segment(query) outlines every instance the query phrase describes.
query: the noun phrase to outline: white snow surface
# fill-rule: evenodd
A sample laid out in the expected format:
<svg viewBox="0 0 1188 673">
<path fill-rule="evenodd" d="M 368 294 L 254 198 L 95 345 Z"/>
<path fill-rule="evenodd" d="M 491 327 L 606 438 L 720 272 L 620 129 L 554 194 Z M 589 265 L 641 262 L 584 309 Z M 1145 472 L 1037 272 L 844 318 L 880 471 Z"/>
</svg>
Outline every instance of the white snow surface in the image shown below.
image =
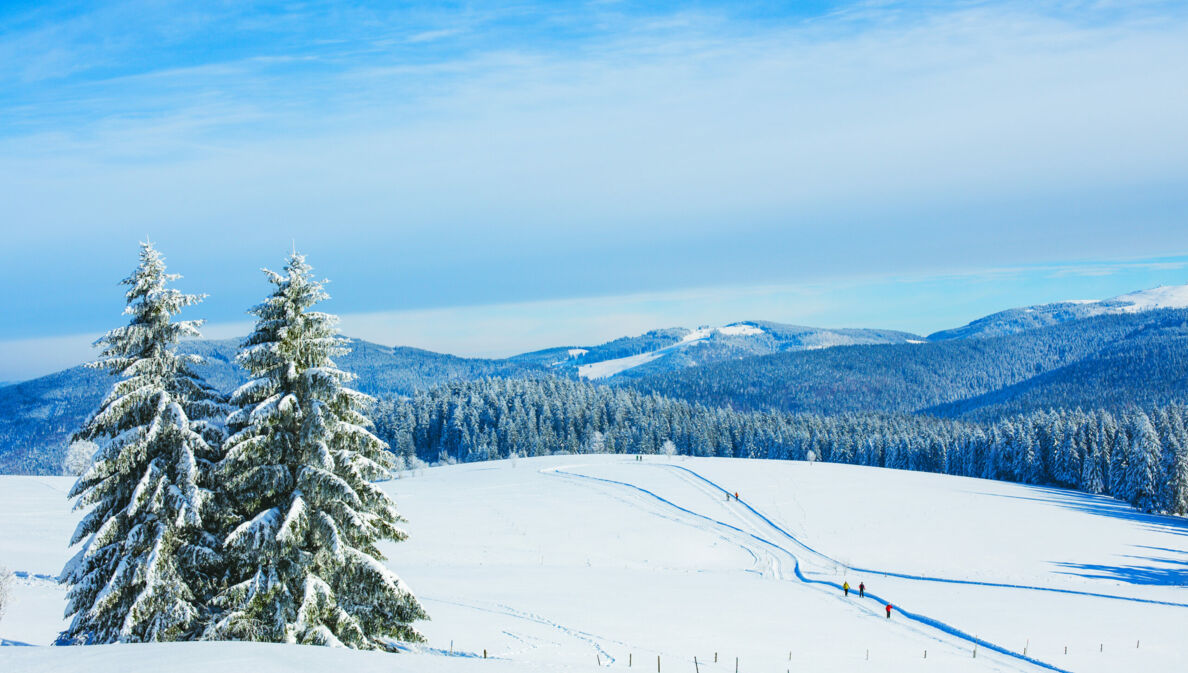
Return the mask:
<svg viewBox="0 0 1188 673">
<path fill-rule="evenodd" d="M 694 671 L 693 657 L 705 673 L 742 673 L 777 671 L 1033 671 L 1054 670 L 992 649 L 993 644 L 1062 670 L 1088 673 L 1188 671 L 1184 633 L 1188 618 L 1188 521 L 1141 514 L 1111 499 L 1063 490 L 905 471 L 784 461 L 605 456 L 556 456 L 434 468 L 384 484 L 408 519 L 409 541 L 385 547 L 390 566 L 411 586 L 433 619 L 417 624 L 429 642 L 396 655 L 304 646 L 223 642 L 47 648 L 63 624 L 64 590 L 52 580 L 70 553 L 64 546 L 79 516 L 66 502 L 69 478 L 0 476 L 0 562 L 18 572 L 14 604 L 0 625 L 3 643 L 31 645 L 0 647 L 0 672 L 106 673 L 168 669 L 176 673 L 249 670 L 255 673 L 322 671 L 403 672 L 539 671 L 654 670 L 658 655 L 665 671 Z M 837 586 L 864 582 L 875 598 L 843 597 Z M 984 640 L 974 658 L 972 643 L 961 632 Z M 890 620 L 884 616 L 883 600 L 896 605 Z"/>
<path fill-rule="evenodd" d="M 718 332 L 726 335 L 737 336 L 744 336 L 762 334 L 763 330 L 756 326 L 743 323 L 739 323 L 718 328 Z"/>
<path fill-rule="evenodd" d="M 1162 286 L 1150 289 L 1126 294 L 1102 301 L 1106 305 L 1117 305 L 1120 312 L 1136 312 L 1167 308 L 1188 308 L 1188 285 L 1180 285 L 1176 286 Z"/>
<path fill-rule="evenodd" d="M 586 379 L 599 379 L 611 377 L 628 369 L 647 363 L 660 357 L 671 348 L 620 358 L 612 359 L 579 366 L 578 371 L 579 376 Z"/>
<path fill-rule="evenodd" d="M 629 369 L 648 363 L 681 348 L 685 348 L 710 338 L 716 333 L 728 336 L 752 336 L 765 333 L 763 329 L 746 323 L 736 323 L 719 327 L 701 327 L 688 333 L 677 343 L 650 352 L 583 365 L 578 367 L 578 376 L 587 379 L 599 379 L 611 377 Z"/>
<path fill-rule="evenodd" d="M 1088 307 L 1093 315 L 1131 313 L 1162 309 L 1177 309 L 1188 308 L 1188 285 L 1177 285 L 1173 286 L 1162 286 L 1133 292 L 1102 300 L 1069 300 L 1061 303 L 1082 305 Z M 1031 307 L 1026 309 L 1029 313 L 1041 307 Z"/>
</svg>

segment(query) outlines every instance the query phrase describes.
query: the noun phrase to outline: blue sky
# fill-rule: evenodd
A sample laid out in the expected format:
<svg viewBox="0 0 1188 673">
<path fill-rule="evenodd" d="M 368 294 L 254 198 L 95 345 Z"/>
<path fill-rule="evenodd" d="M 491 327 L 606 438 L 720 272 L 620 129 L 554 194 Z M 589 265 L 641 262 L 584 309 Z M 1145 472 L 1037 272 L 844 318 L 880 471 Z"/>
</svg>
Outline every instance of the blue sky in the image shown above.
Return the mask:
<svg viewBox="0 0 1188 673">
<path fill-rule="evenodd" d="M 0 4 L 0 284 L 0 381 L 44 373 L 86 357 L 79 344 L 122 321 L 119 281 L 135 263 L 136 242 L 151 235 L 187 288 L 210 296 L 190 317 L 207 317 L 216 336 L 242 331 L 246 308 L 268 291 L 259 267 L 278 266 L 294 241 L 327 278 L 346 331 L 381 342 L 492 356 L 554 344 L 586 344 L 658 326 L 763 319 L 833 326 L 877 326 L 929 333 L 1008 306 L 1069 298 L 1104 297 L 1151 285 L 1188 282 L 1188 85 L 1188 7 L 1174 2 L 1040 2 L 584 3 L 449 4 L 170 2 Z"/>
</svg>

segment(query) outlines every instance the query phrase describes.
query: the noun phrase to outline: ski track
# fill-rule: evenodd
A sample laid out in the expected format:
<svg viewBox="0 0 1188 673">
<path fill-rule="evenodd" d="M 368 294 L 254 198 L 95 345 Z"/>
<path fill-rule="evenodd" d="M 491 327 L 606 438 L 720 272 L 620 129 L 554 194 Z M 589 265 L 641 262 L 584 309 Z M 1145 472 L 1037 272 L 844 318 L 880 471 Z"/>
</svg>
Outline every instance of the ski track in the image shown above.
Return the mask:
<svg viewBox="0 0 1188 673">
<path fill-rule="evenodd" d="M 855 572 L 884 575 L 904 579 L 932 582 L 1049 592 L 1167 606 L 1188 608 L 1188 604 L 1176 602 L 1130 597 L 1060 588 L 946 578 L 922 575 L 917 575 L 850 566 L 839 561 L 805 544 L 744 501 L 739 503 L 775 530 L 806 550 L 841 567 L 845 567 Z M 655 465 L 659 467 L 667 467 L 686 472 L 723 493 L 725 489 L 713 481 L 686 467 L 675 465 Z"/>
<path fill-rule="evenodd" d="M 835 582 L 810 578 L 801 571 L 799 557 L 790 550 L 755 533 L 746 531 L 739 527 L 683 507 L 645 488 L 626 482 L 570 472 L 563 467 L 543 469 L 543 473 L 596 481 L 633 489 L 687 514 L 734 531 L 775 549 L 782 551 L 792 558 L 795 578 L 804 584 L 828 586 L 841 590 L 841 585 Z M 1009 649 L 1001 645 L 986 640 L 936 619 L 897 607 L 897 612 L 905 618 L 974 644 L 983 648 L 1032 665 L 1058 673 L 1073 673 L 1068 670 Z M 805 544 L 744 501 L 738 500 L 740 504 L 772 528 L 800 547 L 821 558 L 839 565 L 837 561 Z M 674 468 L 686 472 L 722 493 L 729 493 L 725 488 L 688 468 L 672 465 L 651 465 Z M 866 597 L 881 604 L 892 603 L 882 597 L 868 591 Z M 875 573 L 880 571 L 863 571 Z"/>
<path fill-rule="evenodd" d="M 540 615 L 520 610 L 504 604 L 495 604 L 495 607 L 485 607 L 468 603 L 437 598 L 423 598 L 422 600 L 434 601 L 481 611 L 513 617 L 553 628 L 573 638 L 590 644 L 605 661 L 604 666 L 610 666 L 615 662 L 615 658 L 599 643 L 600 637 L 593 634 L 568 627 L 553 621 Z M 615 641 L 619 646 L 627 644 Z M 523 643 L 523 638 L 515 637 Z M 467 656 L 474 656 L 468 653 Z"/>
</svg>

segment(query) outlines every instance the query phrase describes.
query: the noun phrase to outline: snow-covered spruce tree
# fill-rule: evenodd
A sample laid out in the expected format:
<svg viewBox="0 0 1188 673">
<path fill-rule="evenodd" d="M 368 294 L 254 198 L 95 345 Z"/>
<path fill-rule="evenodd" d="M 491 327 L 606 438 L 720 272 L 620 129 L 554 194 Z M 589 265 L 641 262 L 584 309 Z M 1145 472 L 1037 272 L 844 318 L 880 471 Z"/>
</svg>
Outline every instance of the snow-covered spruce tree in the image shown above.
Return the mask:
<svg viewBox="0 0 1188 673">
<path fill-rule="evenodd" d="M 78 525 L 70 544 L 84 543 L 63 571 L 62 582 L 70 585 L 66 615 L 74 618 L 58 640 L 62 644 L 164 641 L 190 639 L 202 630 L 204 594 L 210 589 L 218 539 L 206 531 L 205 517 L 211 495 L 204 482 L 217 450 L 224 410 L 215 391 L 204 384 L 190 368 L 201 359 L 176 352 L 176 343 L 184 336 L 199 336 L 200 321 L 172 321 L 172 315 L 201 299 L 166 286 L 180 276 L 166 273 L 162 256 L 148 243 L 142 243 L 139 267 L 125 281 L 129 324 L 109 332 L 96 343 L 102 346 L 102 357 L 90 366 L 105 369 L 121 376 L 97 410 L 74 437 L 75 441 L 97 441 L 100 448 L 69 493 L 78 509 L 91 508 Z"/>
<path fill-rule="evenodd" d="M 394 463 L 386 445 L 369 431 L 370 421 L 362 412 L 373 400 L 345 386 L 352 376 L 338 369 L 331 358 L 348 352 L 347 341 L 336 334 L 337 317 L 309 309 L 328 296 L 302 256 L 294 252 L 281 274 L 265 270 L 276 291 L 251 311 L 257 318 L 255 330 L 246 340 L 237 359 L 253 378 L 232 394 L 225 455 L 219 466 L 223 491 L 244 522 L 227 533 L 223 548 L 230 570 L 230 583 L 214 604 L 221 612 L 205 637 L 342 646 L 364 649 L 393 649 L 393 640 L 418 641 L 423 639 L 410 623 L 428 616 L 403 582 L 381 563 L 380 540 L 405 540 L 395 504 L 372 480 L 388 478 Z"/>
<path fill-rule="evenodd" d="M 1159 471 L 1162 449 L 1159 437 L 1148 415 L 1141 411 L 1136 410 L 1133 414 L 1130 436 L 1129 454 L 1125 478 L 1127 483 L 1126 492 L 1127 497 L 1134 506 L 1146 512 L 1160 512 L 1163 508 L 1161 497 L 1163 490 L 1160 485 Z"/>
</svg>

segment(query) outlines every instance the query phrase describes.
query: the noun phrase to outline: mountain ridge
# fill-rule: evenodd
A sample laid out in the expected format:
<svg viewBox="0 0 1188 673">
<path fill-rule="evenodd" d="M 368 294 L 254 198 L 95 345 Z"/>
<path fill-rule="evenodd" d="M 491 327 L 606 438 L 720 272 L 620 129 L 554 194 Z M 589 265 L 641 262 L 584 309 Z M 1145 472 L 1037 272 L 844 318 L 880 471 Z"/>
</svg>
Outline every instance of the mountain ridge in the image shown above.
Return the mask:
<svg viewBox="0 0 1188 673">
<path fill-rule="evenodd" d="M 875 410 L 977 418 L 1055 404 L 1118 406 L 1130 402 L 1152 403 L 1184 399 L 1188 379 L 1188 310 L 1159 308 L 1188 300 L 1188 285 L 1140 291 L 1096 302 L 1063 302 L 998 312 L 938 337 L 922 338 L 904 331 L 850 328 L 819 328 L 755 320 L 713 327 L 659 329 L 589 347 L 563 346 L 497 359 L 467 358 L 408 347 L 389 347 L 351 338 L 352 352 L 340 359 L 341 366 L 355 373 L 358 390 L 382 397 L 403 397 L 446 382 L 490 377 L 555 376 L 593 380 L 717 406 L 814 411 L 824 413 Z M 68 438 L 97 405 L 111 385 L 107 373 L 78 366 L 28 381 L 0 386 L 0 472 L 56 473 Z M 238 339 L 183 341 L 182 349 L 207 359 L 198 372 L 214 386 L 227 392 L 243 382 L 244 374 L 234 362 Z M 1031 313 L 1044 316 L 1031 321 L 1014 319 Z"/>
</svg>

